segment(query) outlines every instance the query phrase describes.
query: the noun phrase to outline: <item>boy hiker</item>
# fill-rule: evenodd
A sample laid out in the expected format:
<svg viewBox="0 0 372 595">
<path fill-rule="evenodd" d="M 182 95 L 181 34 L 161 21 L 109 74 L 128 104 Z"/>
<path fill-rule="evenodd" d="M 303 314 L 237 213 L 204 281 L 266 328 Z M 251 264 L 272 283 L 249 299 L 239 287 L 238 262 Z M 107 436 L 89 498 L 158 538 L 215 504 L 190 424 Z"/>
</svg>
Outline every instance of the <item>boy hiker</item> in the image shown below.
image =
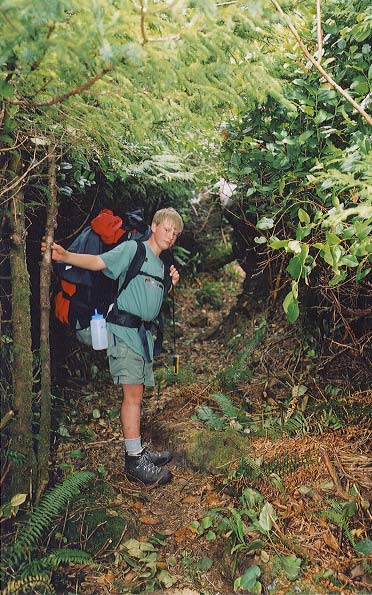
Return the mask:
<svg viewBox="0 0 372 595">
<path fill-rule="evenodd" d="M 139 274 L 132 279 L 125 290 L 117 296 L 117 308 L 120 312 L 120 325 L 112 322 L 115 318 L 108 315 L 108 352 L 110 371 L 115 384 L 121 384 L 123 389 L 123 400 L 121 408 L 121 421 L 126 452 L 125 467 L 128 478 L 148 485 L 168 483 L 172 478 L 170 471 L 162 468 L 172 459 L 170 451 L 156 452 L 142 445 L 140 430 L 140 415 L 144 386 L 154 386 L 153 365 L 153 339 L 149 322 L 158 316 L 162 304 L 164 289 L 164 264 L 159 257 L 162 252 L 172 247 L 183 229 L 183 220 L 174 208 L 166 208 L 156 212 L 151 225 L 151 236 L 145 243 L 146 257 Z M 131 261 L 136 253 L 137 245 L 136 241 L 130 239 L 102 255 L 80 254 L 70 252 L 56 243 L 51 244 L 52 260 L 58 261 L 92 271 L 101 271 L 111 279 L 119 279 L 119 287 L 121 287 Z M 171 265 L 169 272 L 173 286 L 179 281 L 179 274 L 175 266 Z M 42 242 L 42 252 L 46 251 L 46 244 Z"/>
</svg>

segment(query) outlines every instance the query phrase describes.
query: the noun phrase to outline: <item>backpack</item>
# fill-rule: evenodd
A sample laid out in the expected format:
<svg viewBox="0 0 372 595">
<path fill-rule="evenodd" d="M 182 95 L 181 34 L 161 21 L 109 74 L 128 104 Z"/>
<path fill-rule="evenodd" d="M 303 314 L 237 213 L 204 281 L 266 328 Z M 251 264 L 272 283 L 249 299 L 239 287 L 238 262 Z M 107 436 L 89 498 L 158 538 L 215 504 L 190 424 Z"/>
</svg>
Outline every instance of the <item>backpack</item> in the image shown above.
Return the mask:
<svg viewBox="0 0 372 595">
<path fill-rule="evenodd" d="M 67 325 L 76 332 L 77 339 L 86 344 L 91 345 L 90 321 L 95 309 L 106 317 L 112 303 L 116 303 L 118 289 L 117 281 L 109 279 L 100 271 L 90 271 L 60 262 L 55 262 L 55 269 L 61 281 L 61 288 L 55 297 L 54 310 L 56 318 L 63 324 Z M 137 241 L 137 249 L 126 274 L 125 281 L 119 290 L 120 293 L 125 290 L 130 281 L 138 274 L 145 259 L 145 249 L 143 243 L 151 236 L 151 228 L 145 223 L 142 209 L 126 213 L 122 219 L 114 215 L 111 210 L 105 209 L 81 232 L 68 248 L 71 252 L 94 254 L 101 254 L 130 239 Z M 169 280 L 164 289 L 165 296 L 170 286 L 170 276 L 166 274 L 172 262 L 171 251 L 167 251 L 160 255 L 165 265 L 165 272 L 164 279 Z M 161 353 L 162 332 L 159 332 L 156 344 L 156 354 Z M 163 326 L 162 317 L 160 317 L 160 326 Z"/>
</svg>

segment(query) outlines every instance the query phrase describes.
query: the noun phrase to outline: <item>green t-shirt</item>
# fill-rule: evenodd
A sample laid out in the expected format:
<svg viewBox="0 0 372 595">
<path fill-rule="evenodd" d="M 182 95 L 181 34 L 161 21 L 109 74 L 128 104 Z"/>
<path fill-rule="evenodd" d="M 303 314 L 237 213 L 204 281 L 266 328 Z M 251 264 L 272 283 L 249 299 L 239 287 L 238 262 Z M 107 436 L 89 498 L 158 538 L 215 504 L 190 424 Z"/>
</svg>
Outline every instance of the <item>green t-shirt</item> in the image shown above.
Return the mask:
<svg viewBox="0 0 372 595">
<path fill-rule="evenodd" d="M 124 310 L 138 316 L 145 321 L 150 321 L 156 318 L 159 314 L 163 299 L 163 285 L 151 277 L 141 274 L 132 279 L 125 290 L 119 296 L 117 301 L 119 310 Z M 137 244 L 134 240 L 130 240 L 105 253 L 100 255 L 106 266 L 102 272 L 111 279 L 119 279 L 118 288 L 124 281 L 127 270 L 136 252 Z M 131 349 L 145 358 L 144 349 L 137 329 L 125 327 L 108 323 L 110 330 L 120 339 L 128 345 Z M 140 271 L 164 279 L 164 265 L 161 259 L 153 253 L 147 242 L 143 242 L 146 248 L 146 255 L 145 260 Z M 151 358 L 153 356 L 153 338 L 151 332 L 147 330 L 147 335 Z"/>
</svg>

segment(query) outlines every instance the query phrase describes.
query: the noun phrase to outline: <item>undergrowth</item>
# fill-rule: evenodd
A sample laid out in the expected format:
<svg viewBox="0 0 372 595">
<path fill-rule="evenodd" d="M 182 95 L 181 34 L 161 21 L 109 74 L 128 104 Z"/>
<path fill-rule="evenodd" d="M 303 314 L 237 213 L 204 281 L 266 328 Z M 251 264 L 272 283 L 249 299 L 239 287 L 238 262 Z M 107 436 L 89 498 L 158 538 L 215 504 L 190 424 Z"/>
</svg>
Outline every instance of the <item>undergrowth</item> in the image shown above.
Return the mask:
<svg viewBox="0 0 372 595">
<path fill-rule="evenodd" d="M 34 510 L 19 521 L 20 528 L 14 537 L 12 542 L 3 544 L 1 559 L 1 577 L 4 587 L 0 595 L 13 595 L 40 592 L 47 594 L 56 593 L 51 578 L 51 572 L 62 564 L 92 564 L 91 556 L 80 549 L 65 549 L 49 550 L 44 556 L 39 554 L 42 550 L 41 541 L 46 533 L 54 530 L 54 524 L 65 510 L 69 502 L 79 494 L 81 488 L 94 478 L 94 473 L 87 471 L 80 471 L 72 474 L 45 494 Z"/>
</svg>

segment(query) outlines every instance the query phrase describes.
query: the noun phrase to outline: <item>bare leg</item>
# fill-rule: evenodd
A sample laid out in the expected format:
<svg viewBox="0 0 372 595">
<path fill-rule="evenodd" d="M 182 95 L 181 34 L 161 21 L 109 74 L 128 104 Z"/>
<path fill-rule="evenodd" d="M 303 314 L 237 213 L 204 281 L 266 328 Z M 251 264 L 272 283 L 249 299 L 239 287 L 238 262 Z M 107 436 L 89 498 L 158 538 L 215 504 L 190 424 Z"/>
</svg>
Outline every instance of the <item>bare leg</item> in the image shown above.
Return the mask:
<svg viewBox="0 0 372 595">
<path fill-rule="evenodd" d="M 129 439 L 138 438 L 140 435 L 140 423 L 141 405 L 143 393 L 143 384 L 133 384 L 131 385 L 127 384 L 123 386 L 123 400 L 121 408 L 121 421 L 124 438 Z"/>
<path fill-rule="evenodd" d="M 171 454 L 167 452 L 163 453 L 150 452 L 147 448 L 143 451 L 137 454 L 127 450 L 126 461 L 126 473 L 128 478 L 142 483 L 146 485 L 151 485 L 155 484 L 162 485 L 171 481 L 172 475 L 169 470 L 160 467 L 171 460 Z M 141 405 L 143 394 L 143 385 L 123 385 L 123 400 L 121 410 L 121 420 L 123 433 L 127 448 L 129 441 L 140 442 L 140 421 Z"/>
</svg>

